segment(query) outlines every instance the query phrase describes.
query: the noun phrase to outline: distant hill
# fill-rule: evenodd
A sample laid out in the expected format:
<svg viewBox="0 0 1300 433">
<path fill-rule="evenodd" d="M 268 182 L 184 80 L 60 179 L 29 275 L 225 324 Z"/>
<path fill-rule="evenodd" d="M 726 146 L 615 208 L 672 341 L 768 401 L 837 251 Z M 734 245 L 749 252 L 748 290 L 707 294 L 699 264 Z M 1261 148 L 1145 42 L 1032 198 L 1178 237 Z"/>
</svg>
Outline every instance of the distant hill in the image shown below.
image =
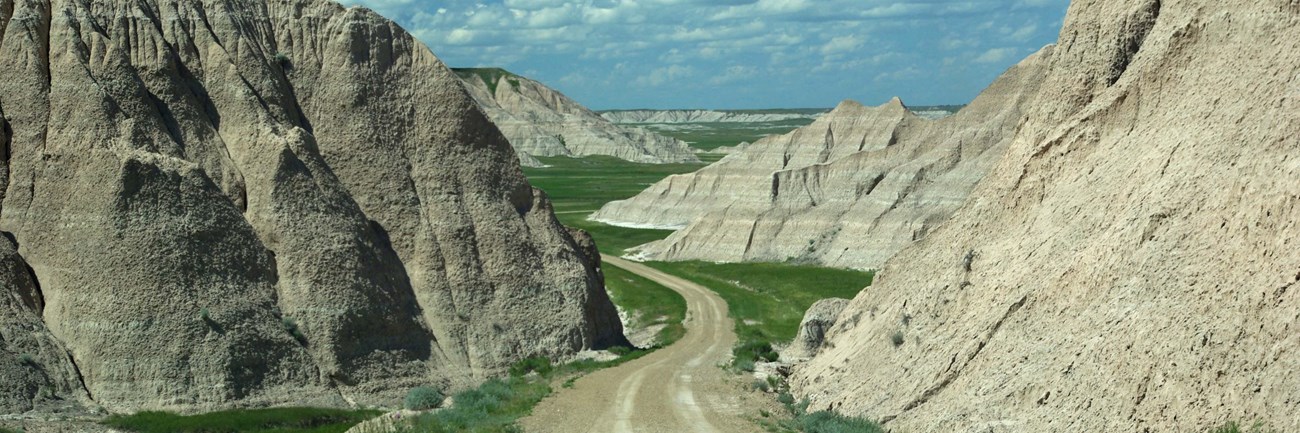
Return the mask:
<svg viewBox="0 0 1300 433">
<path fill-rule="evenodd" d="M 641 163 L 675 163 L 699 161 L 686 143 L 642 129 L 616 125 L 559 92 L 535 81 L 500 68 L 453 68 L 455 72 L 480 107 L 497 126 L 520 155 L 521 164 L 533 166 L 540 165 L 532 156 L 571 156 L 606 155 Z"/>
</svg>

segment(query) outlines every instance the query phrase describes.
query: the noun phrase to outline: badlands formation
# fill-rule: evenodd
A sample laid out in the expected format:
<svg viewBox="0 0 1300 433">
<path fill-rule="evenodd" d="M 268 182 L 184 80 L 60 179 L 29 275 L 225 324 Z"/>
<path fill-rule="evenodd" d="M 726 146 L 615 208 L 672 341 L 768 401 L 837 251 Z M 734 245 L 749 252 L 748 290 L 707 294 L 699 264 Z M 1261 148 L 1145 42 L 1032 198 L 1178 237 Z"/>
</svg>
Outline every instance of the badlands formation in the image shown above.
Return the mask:
<svg viewBox="0 0 1300 433">
<path fill-rule="evenodd" d="M 466 387 L 528 355 L 561 357 L 623 339 L 616 312 L 603 290 L 597 255 L 588 235 L 560 226 L 545 195 L 528 185 L 508 142 L 479 110 L 455 76 L 428 49 L 395 24 L 363 8 L 345 8 L 327 0 L 239 0 L 228 2 L 0 0 L 0 143 L 5 151 L 0 207 L 0 413 L 165 410 L 193 411 L 261 405 L 393 405 L 413 385 Z"/>
<path fill-rule="evenodd" d="M 595 155 L 607 155 L 634 162 L 649 163 L 673 163 L 700 162 L 686 143 L 639 128 L 620 126 L 614 124 L 564 95 L 537 82 L 496 68 L 455 69 L 477 103 L 506 137 L 520 155 L 522 163 L 528 166 L 541 166 L 533 156 L 562 156 L 577 157 Z"/>
<path fill-rule="evenodd" d="M 815 119 L 821 114 L 788 113 L 784 112 L 770 113 L 757 112 L 750 110 L 735 111 L 715 110 L 617 110 L 600 113 L 602 117 L 612 122 L 620 124 L 669 124 L 692 123 L 753 123 L 772 122 L 801 119 Z"/>
<path fill-rule="evenodd" d="M 697 172 L 669 177 L 628 200 L 609 203 L 591 218 L 614 225 L 681 229 L 666 239 L 639 247 L 640 257 L 659 260 L 761 261 L 801 261 L 841 267 L 877 268 L 899 249 L 924 236 L 960 206 L 975 185 L 1001 157 L 1023 117 L 1022 108 L 1027 105 L 1042 78 L 1044 59 L 1051 54 L 1050 46 L 1007 71 L 968 106 L 953 116 L 933 121 L 914 115 L 897 99 L 873 109 L 848 100 L 811 124 L 785 135 L 764 138 Z"/>
<path fill-rule="evenodd" d="M 828 409 L 879 420 L 892 431 L 1015 432 L 1142 431 L 1196 433 L 1227 422 L 1261 423 L 1276 431 L 1300 431 L 1300 115 L 1300 2 L 1293 0 L 1076 0 L 1071 4 L 1057 47 L 1040 59 L 1047 71 L 1006 153 L 953 218 L 889 260 L 876 279 L 840 315 L 819 355 L 796 369 L 791 381 L 797 396 L 811 398 L 811 410 Z"/>
</svg>

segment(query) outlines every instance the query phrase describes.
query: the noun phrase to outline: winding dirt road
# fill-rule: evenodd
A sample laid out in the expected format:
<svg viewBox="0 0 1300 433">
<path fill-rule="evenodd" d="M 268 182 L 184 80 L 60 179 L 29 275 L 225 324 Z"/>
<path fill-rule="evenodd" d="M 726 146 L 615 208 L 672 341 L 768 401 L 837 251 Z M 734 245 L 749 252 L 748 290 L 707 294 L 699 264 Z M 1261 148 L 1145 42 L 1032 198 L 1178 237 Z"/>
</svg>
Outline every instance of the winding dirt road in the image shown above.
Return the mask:
<svg viewBox="0 0 1300 433">
<path fill-rule="evenodd" d="M 735 387 L 724 382 L 725 372 L 719 366 L 729 361 L 731 348 L 736 341 L 726 303 L 713 292 L 696 284 L 637 263 L 602 255 L 604 263 L 622 268 L 663 285 L 681 294 L 688 303 L 684 337 L 672 345 L 620 366 L 598 371 L 578 379 L 572 388 L 560 388 L 536 407 L 531 416 L 520 421 L 526 432 L 534 433 L 630 433 L 634 432 L 709 433 L 753 432 L 758 430 L 754 424 L 744 419 L 742 401 Z"/>
</svg>

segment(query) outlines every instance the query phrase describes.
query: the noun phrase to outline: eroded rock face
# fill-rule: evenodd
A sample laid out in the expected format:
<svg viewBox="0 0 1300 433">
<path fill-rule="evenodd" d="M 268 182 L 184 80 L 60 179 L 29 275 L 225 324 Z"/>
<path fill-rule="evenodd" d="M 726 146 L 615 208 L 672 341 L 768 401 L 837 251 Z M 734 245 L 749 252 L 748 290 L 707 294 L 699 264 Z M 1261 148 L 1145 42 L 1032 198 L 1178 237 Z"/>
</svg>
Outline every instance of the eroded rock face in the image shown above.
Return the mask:
<svg viewBox="0 0 1300 433">
<path fill-rule="evenodd" d="M 399 26 L 363 8 L 345 8 L 325 0 L 246 0 L 231 2 L 3 1 L 0 7 L 0 103 L 11 134 L 0 228 L 12 233 L 45 298 L 40 316 L 53 338 L 65 345 L 94 402 L 112 411 L 163 409 L 190 411 L 238 405 L 392 405 L 413 385 L 467 386 L 528 355 L 560 357 L 622 338 L 616 314 L 599 280 L 598 261 L 554 217 L 545 195 L 529 187 L 507 142 L 476 106 L 449 69 Z M 54 372 L 51 383 L 72 383 L 66 372 Z M 75 388 L 65 387 L 63 397 L 79 398 Z"/>
<path fill-rule="evenodd" d="M 816 354 L 823 346 L 825 342 L 825 335 L 835 323 L 839 315 L 849 303 L 849 299 L 833 298 L 818 300 L 806 312 L 799 326 L 798 333 L 793 341 L 780 354 L 781 360 L 787 362 L 795 362 L 808 359 Z"/>
<path fill-rule="evenodd" d="M 686 143 L 639 128 L 618 126 L 562 94 L 535 81 L 497 68 L 475 68 L 471 69 L 457 69 L 458 74 L 473 97 L 519 153 L 525 165 L 540 166 L 532 156 L 564 156 L 577 157 L 595 155 L 607 155 L 634 162 L 651 163 L 700 162 Z"/>
<path fill-rule="evenodd" d="M 0 385 L 0 413 L 24 413 L 33 411 L 72 412 L 84 410 L 92 405 L 66 349 L 50 332 L 41 319 L 45 301 L 28 265 L 18 254 L 16 245 L 6 236 L 0 239 Z"/>
<path fill-rule="evenodd" d="M 793 388 L 813 406 L 878 419 L 896 431 L 1204 431 L 1228 421 L 1260 422 L 1280 432 L 1300 429 L 1295 409 L 1300 399 L 1300 222 L 1300 76 L 1300 9 L 1288 1 L 1080 1 L 1073 2 L 1036 102 L 1003 159 L 951 220 L 890 260 L 872 285 L 853 300 L 829 335 L 832 346 L 794 372 Z M 906 341 L 895 349 L 889 335 L 903 332 Z"/>
<path fill-rule="evenodd" d="M 972 103 L 956 115 L 934 121 L 913 115 L 898 99 L 873 109 L 848 101 L 808 126 L 783 136 L 765 138 L 695 173 L 670 177 L 629 200 L 610 203 L 594 214 L 592 219 L 618 225 L 682 228 L 668 238 L 638 248 L 640 257 L 663 260 L 754 261 L 795 261 L 864 269 L 876 269 L 901 248 L 922 237 L 954 212 L 1006 149 L 1041 78 L 1048 48 L 1007 71 Z"/>
</svg>

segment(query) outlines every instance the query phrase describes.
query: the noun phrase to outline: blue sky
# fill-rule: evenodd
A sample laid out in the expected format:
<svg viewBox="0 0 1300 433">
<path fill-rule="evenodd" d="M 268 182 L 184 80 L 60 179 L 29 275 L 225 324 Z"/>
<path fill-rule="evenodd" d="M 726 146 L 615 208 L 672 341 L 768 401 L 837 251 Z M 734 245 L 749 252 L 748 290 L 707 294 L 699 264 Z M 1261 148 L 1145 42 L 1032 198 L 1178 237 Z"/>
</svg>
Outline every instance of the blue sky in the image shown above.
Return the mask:
<svg viewBox="0 0 1300 433">
<path fill-rule="evenodd" d="M 434 2 L 415 0 L 342 0 L 346 4 L 362 4 L 394 19 L 423 41 L 451 67 L 500 66 L 542 82 L 595 109 L 648 108 L 771 108 L 830 107 L 847 98 L 874 105 L 897 95 L 910 105 L 967 103 L 1011 64 L 1056 40 L 1069 0 L 591 0 L 571 2 L 547 0 L 453 0 Z"/>
</svg>

